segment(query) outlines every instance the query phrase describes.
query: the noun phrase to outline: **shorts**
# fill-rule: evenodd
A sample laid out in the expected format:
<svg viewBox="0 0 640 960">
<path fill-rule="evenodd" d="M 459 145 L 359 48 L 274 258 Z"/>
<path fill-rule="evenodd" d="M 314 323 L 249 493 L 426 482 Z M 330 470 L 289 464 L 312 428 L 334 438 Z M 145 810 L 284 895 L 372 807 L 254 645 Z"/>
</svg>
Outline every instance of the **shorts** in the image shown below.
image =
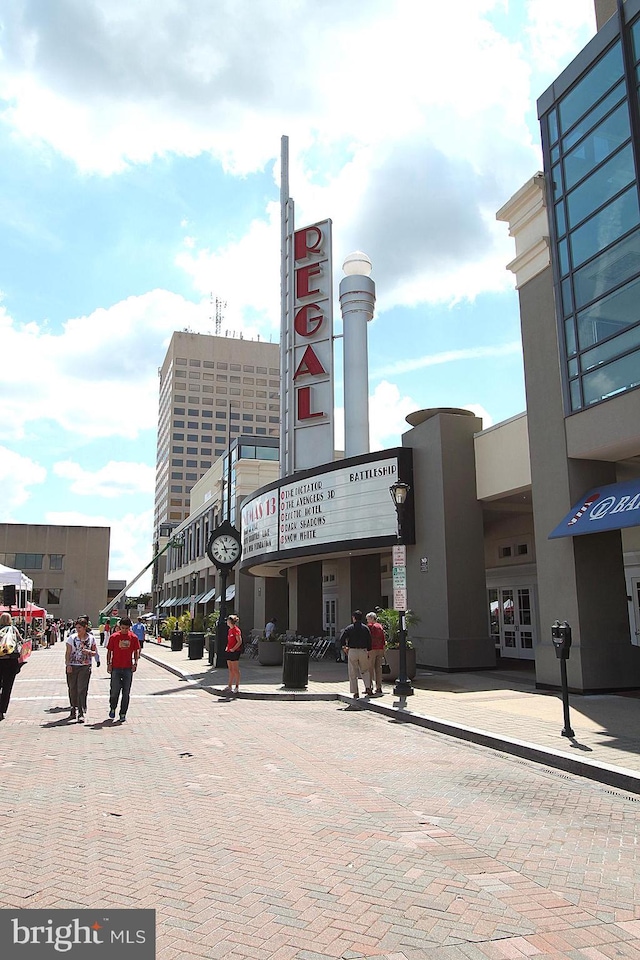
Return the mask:
<svg viewBox="0 0 640 960">
<path fill-rule="evenodd" d="M 228 652 L 225 651 L 225 655 L 227 662 L 232 661 L 237 661 L 240 659 L 241 653 L 240 651 L 236 651 Z"/>
</svg>

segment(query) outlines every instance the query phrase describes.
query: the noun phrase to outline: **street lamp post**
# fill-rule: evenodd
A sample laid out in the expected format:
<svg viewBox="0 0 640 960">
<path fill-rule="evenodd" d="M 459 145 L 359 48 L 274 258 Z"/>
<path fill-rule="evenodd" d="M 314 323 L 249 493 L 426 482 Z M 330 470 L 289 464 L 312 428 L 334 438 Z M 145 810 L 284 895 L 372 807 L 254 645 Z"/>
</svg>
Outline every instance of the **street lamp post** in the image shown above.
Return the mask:
<svg viewBox="0 0 640 960">
<path fill-rule="evenodd" d="M 401 605 L 403 609 L 398 609 L 399 628 L 398 632 L 399 642 L 399 672 L 394 690 L 394 694 L 404 701 L 415 692 L 407 675 L 407 641 L 406 618 L 406 581 L 405 579 L 404 596 L 405 602 Z M 406 500 L 411 487 L 407 484 L 397 480 L 389 489 L 397 513 L 397 535 L 398 543 L 404 545 L 403 520 Z M 406 578 L 406 554 L 404 554 L 404 561 L 402 565 L 405 569 Z"/>
</svg>

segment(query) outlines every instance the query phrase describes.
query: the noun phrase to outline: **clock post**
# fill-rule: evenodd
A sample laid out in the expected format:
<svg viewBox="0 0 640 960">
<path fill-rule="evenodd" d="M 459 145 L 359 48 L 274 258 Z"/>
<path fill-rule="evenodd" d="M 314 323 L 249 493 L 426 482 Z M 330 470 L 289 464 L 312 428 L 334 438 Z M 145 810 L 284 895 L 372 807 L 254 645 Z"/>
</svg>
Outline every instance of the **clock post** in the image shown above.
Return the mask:
<svg viewBox="0 0 640 960">
<path fill-rule="evenodd" d="M 206 551 L 211 561 L 217 568 L 220 580 L 220 607 L 216 633 L 215 650 L 215 661 L 216 667 L 223 667 L 227 664 L 225 653 L 227 634 L 226 622 L 227 616 L 227 600 L 226 596 L 228 575 L 239 560 L 241 555 L 241 546 L 240 533 L 227 519 L 211 533 L 207 544 Z M 214 647 L 210 644 L 209 651 L 209 665 L 214 664 Z"/>
<path fill-rule="evenodd" d="M 228 568 L 218 568 L 220 576 L 221 594 L 219 616 L 216 629 L 215 652 L 215 659 L 216 667 L 223 667 L 227 665 L 226 657 L 225 653 L 227 634 L 226 620 L 227 616 L 226 605 L 226 596 L 228 573 Z M 214 650 L 210 644 L 209 653 L 209 663 L 213 664 L 214 660 L 213 658 Z"/>
</svg>

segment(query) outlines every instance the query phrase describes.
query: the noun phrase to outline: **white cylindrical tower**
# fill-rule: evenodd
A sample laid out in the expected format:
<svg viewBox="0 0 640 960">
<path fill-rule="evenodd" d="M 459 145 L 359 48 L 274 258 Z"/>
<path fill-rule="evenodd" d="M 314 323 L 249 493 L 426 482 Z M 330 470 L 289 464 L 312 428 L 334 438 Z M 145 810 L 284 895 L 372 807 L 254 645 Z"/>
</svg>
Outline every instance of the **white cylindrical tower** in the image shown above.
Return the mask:
<svg viewBox="0 0 640 960">
<path fill-rule="evenodd" d="M 372 268 L 371 260 L 362 252 L 357 251 L 346 257 L 343 266 L 345 277 L 340 281 L 339 294 L 343 323 L 343 365 L 345 432 L 345 456 L 350 457 L 370 452 L 369 429 L 368 363 L 367 324 L 373 317 L 375 301 L 375 284 L 369 275 Z"/>
</svg>

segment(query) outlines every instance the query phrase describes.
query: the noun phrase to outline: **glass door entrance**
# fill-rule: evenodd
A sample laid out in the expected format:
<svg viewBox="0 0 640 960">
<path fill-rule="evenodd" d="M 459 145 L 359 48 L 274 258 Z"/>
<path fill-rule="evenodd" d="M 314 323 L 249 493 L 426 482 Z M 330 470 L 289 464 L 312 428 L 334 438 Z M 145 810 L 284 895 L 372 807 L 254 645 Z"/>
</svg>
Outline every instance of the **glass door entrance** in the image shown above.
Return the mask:
<svg viewBox="0 0 640 960">
<path fill-rule="evenodd" d="M 502 587 L 489 590 L 489 596 L 491 631 L 503 658 L 534 660 L 534 645 L 536 640 L 533 610 L 533 588 L 519 586 L 517 587 Z"/>
</svg>

